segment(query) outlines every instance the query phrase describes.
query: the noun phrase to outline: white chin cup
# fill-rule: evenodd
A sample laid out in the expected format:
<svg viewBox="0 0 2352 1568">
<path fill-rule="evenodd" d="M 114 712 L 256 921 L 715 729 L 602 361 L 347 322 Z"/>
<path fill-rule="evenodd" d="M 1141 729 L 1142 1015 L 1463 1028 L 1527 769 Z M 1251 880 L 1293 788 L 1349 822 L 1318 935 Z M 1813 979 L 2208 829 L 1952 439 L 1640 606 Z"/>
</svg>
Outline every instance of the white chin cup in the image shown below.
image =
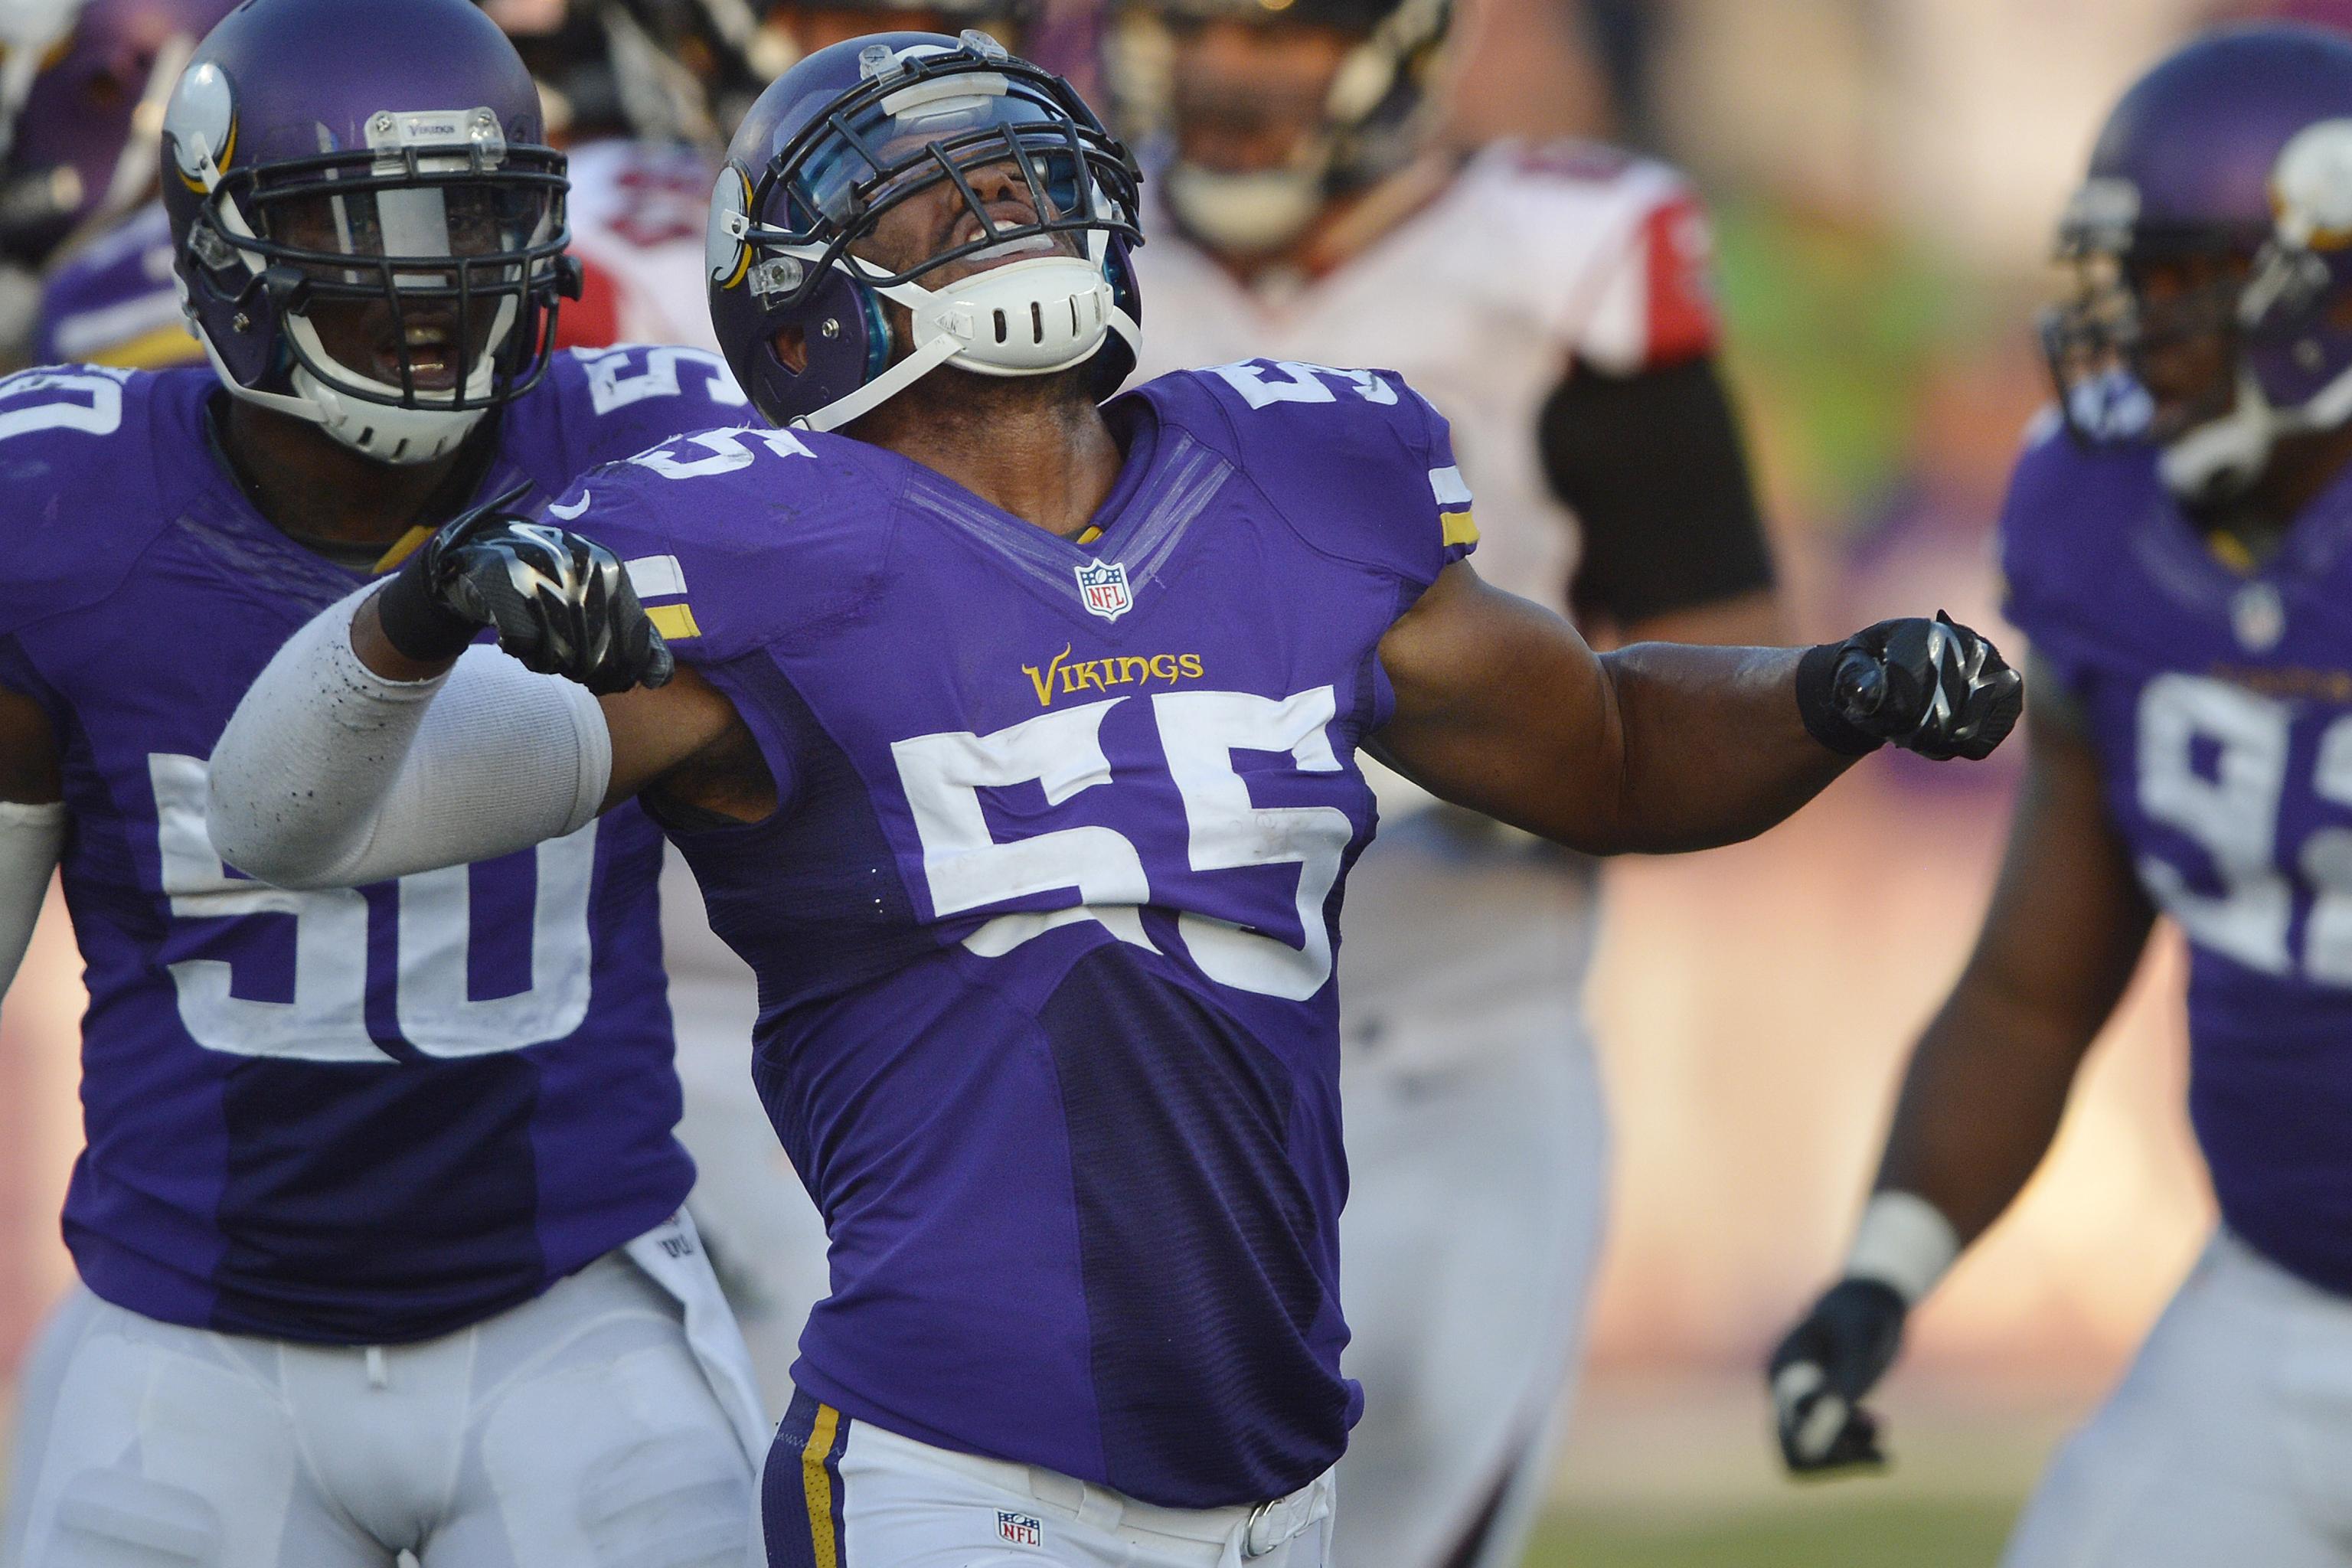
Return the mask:
<svg viewBox="0 0 2352 1568">
<path fill-rule="evenodd" d="M 961 279 L 934 293 L 913 283 L 875 287 L 876 293 L 908 307 L 912 323 L 910 351 L 869 383 L 793 423 L 820 431 L 835 430 L 863 416 L 944 363 L 989 376 L 1008 377 L 1052 374 L 1085 364 L 1113 332 L 1139 352 L 1139 331 L 1134 320 L 1118 306 L 1100 259 L 1054 254 L 1006 264 Z M 858 264 L 852 258 L 835 263 L 856 277 Z"/>
<path fill-rule="evenodd" d="M 1013 376 L 1051 374 L 1085 363 L 1105 341 L 1116 311 L 1112 288 L 1098 263 L 1078 257 L 1055 253 L 1009 263 L 971 275 L 934 292 L 912 284 L 877 290 L 910 309 L 913 342 L 919 350 L 944 337 L 956 344 L 945 363 L 984 375 Z"/>
<path fill-rule="evenodd" d="M 1302 235 L 1323 207 L 1324 196 L 1320 175 L 1292 167 L 1243 174 L 1214 171 L 1179 161 L 1165 174 L 1168 206 L 1184 227 L 1218 250 L 1248 256 L 1277 248 Z"/>
<path fill-rule="evenodd" d="M 328 354 L 312 323 L 299 316 L 289 316 L 285 327 L 302 351 L 289 377 L 289 394 L 274 394 L 242 385 L 228 373 L 206 334 L 198 332 L 217 376 L 233 395 L 318 426 L 330 438 L 368 458 L 392 465 L 407 466 L 431 461 L 451 452 L 472 432 L 487 410 L 401 406 L 401 388 L 361 374 Z M 496 350 L 511 330 L 520 308 L 512 298 L 501 300 L 488 342 L 464 389 L 468 399 L 487 398 L 494 384 Z M 385 402 L 353 396 L 325 383 L 307 367 L 304 358 L 332 365 L 353 385 L 380 395 Z"/>
<path fill-rule="evenodd" d="M 2235 402 L 2229 413 L 2198 426 L 2162 446 L 2158 471 L 2167 489 L 2180 500 L 2192 503 L 2212 502 L 2242 493 L 2260 479 L 2277 437 L 2285 432 L 2288 422 L 2273 407 L 2252 374 L 2242 371 Z"/>
</svg>

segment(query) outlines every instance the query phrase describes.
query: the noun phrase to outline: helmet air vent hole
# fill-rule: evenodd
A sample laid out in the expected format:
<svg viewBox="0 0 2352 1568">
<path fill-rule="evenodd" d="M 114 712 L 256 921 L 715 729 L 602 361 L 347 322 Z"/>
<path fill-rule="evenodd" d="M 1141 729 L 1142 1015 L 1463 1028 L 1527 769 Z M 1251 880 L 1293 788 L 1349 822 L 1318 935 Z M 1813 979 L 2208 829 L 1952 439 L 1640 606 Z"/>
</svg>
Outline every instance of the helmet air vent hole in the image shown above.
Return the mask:
<svg viewBox="0 0 2352 1568">
<path fill-rule="evenodd" d="M 1005 342 L 1008 339 L 1008 325 L 1005 312 L 1000 309 L 992 312 L 996 341 L 1001 343 Z"/>
<path fill-rule="evenodd" d="M 1042 301 L 1032 301 L 1033 342 L 1042 344 L 1045 334 L 1042 321 Z"/>
<path fill-rule="evenodd" d="M 1081 331 L 1078 316 L 1078 306 L 1076 298 L 1073 296 L 1069 301 L 1072 334 L 1076 336 Z"/>
</svg>

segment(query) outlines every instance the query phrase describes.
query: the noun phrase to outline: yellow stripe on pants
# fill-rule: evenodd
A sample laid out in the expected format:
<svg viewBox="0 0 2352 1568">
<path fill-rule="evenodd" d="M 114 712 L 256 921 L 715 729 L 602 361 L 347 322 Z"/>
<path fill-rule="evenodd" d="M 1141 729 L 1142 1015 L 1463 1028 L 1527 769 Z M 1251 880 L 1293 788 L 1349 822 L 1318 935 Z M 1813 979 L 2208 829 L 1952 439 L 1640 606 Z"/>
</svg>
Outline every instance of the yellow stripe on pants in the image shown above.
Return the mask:
<svg viewBox="0 0 2352 1568">
<path fill-rule="evenodd" d="M 820 1404 L 803 1457 L 804 1497 L 809 1516 L 815 1568 L 838 1568 L 837 1548 L 833 1521 L 832 1478 L 825 1462 L 834 1446 L 840 1414 L 831 1405 Z"/>
</svg>

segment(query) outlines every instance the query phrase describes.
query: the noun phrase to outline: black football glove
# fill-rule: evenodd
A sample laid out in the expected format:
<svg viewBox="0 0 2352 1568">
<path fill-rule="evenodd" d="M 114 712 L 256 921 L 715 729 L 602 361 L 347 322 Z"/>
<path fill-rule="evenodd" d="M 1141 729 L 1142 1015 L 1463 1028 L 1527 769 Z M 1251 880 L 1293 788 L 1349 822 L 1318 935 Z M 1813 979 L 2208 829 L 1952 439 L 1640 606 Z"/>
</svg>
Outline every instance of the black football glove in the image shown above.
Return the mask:
<svg viewBox="0 0 2352 1568">
<path fill-rule="evenodd" d="M 509 510 L 524 492 L 519 488 L 452 521 L 416 551 L 378 598 L 378 614 L 386 637 L 402 654 L 423 662 L 455 658 L 485 626 L 495 629 L 500 647 L 532 670 L 568 678 L 602 695 L 665 684 L 675 671 L 674 657 L 642 609 L 620 561 L 601 544 L 551 524 L 531 521 Z"/>
<path fill-rule="evenodd" d="M 1818 1475 L 1884 1464 L 1877 1418 L 1860 1405 L 1896 1357 L 1908 1309 L 1897 1291 L 1877 1279 L 1848 1278 L 1830 1289 L 1782 1341 L 1769 1362 L 1768 1377 L 1782 1457 L 1790 1472 L 1800 1475 Z"/>
<path fill-rule="evenodd" d="M 1883 621 L 1838 644 L 1822 645 L 1806 653 L 1798 672 L 1798 702 L 1807 731 L 1827 747 L 1845 754 L 1861 755 L 1887 741 L 1934 760 L 1985 758 L 2008 736 L 2022 709 L 2022 681 L 1987 638 L 1939 612 L 1934 620 L 1914 618 Z"/>
</svg>

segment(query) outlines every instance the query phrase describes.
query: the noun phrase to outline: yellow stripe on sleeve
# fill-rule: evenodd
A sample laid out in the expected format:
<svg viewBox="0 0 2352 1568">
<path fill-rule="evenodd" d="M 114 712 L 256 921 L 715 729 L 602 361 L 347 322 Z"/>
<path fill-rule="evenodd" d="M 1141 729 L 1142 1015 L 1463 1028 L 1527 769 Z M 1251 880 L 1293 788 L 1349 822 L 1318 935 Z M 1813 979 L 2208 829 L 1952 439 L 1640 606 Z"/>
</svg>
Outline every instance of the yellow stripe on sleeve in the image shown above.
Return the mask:
<svg viewBox="0 0 2352 1568">
<path fill-rule="evenodd" d="M 1480 537 L 1470 510 L 1462 510 L 1440 513 L 1444 544 L 1447 546 L 1475 544 Z"/>
<path fill-rule="evenodd" d="M 114 368 L 153 369 L 194 363 L 202 359 L 202 348 L 184 325 L 175 321 L 81 356 L 89 363 Z"/>
<path fill-rule="evenodd" d="M 681 602 L 650 606 L 646 611 L 648 620 L 666 640 L 671 641 L 699 637 L 701 633 L 688 604 Z"/>
<path fill-rule="evenodd" d="M 371 574 L 379 575 L 396 570 L 419 548 L 431 538 L 435 531 L 430 527 L 420 525 L 411 528 L 391 545 L 371 568 Z"/>
<path fill-rule="evenodd" d="M 825 1461 L 834 1445 L 840 1414 L 831 1405 L 820 1404 L 803 1452 L 803 1462 L 804 1500 L 811 1527 L 814 1559 L 817 1568 L 838 1568 L 837 1549 L 833 1522 L 832 1477 Z"/>
</svg>

